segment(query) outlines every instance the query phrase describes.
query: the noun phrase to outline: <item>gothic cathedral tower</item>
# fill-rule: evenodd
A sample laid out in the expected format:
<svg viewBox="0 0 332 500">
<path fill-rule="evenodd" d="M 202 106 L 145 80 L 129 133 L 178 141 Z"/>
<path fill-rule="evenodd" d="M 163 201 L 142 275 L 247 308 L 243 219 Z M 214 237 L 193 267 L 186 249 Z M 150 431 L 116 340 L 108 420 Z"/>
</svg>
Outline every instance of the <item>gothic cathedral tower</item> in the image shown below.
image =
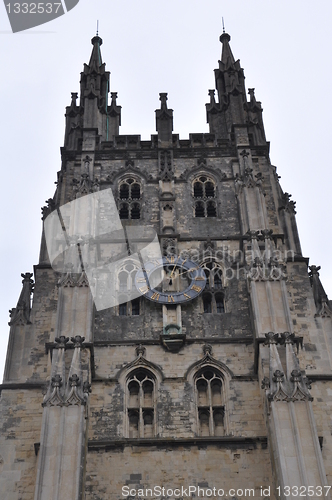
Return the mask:
<svg viewBox="0 0 332 500">
<path fill-rule="evenodd" d="M 81 74 L 80 99 L 75 92 L 66 111 L 66 133 L 55 195 L 42 210 L 44 224 L 39 263 L 32 273 L 23 274 L 23 288 L 16 307 L 10 311 L 10 336 L 0 404 L 0 482 L 3 500 L 107 500 L 161 498 L 271 498 L 331 498 L 328 483 L 332 478 L 331 406 L 332 402 L 332 308 L 318 276 L 319 266 L 308 267 L 308 259 L 302 256 L 295 218 L 295 202 L 281 188 L 276 170 L 270 163 L 260 104 L 252 89 L 245 90 L 243 70 L 231 52 L 229 34 L 221 34 L 222 54 L 215 73 L 216 90 L 210 90 L 206 110 L 210 133 L 192 134 L 185 141 L 173 132 L 173 111 L 167 107 L 167 93 L 160 94 L 161 107 L 156 112 L 156 134 L 143 141 L 139 135 L 120 135 L 121 111 L 115 91 L 108 102 L 110 75 L 101 59 L 101 38 L 95 35 L 90 61 Z"/>
</svg>

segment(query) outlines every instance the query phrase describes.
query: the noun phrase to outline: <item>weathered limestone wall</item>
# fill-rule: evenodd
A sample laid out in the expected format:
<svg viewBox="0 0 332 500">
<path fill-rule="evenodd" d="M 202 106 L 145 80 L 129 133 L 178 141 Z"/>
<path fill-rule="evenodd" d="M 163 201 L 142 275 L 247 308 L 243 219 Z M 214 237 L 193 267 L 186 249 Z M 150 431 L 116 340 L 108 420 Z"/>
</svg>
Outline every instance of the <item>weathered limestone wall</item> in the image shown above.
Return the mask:
<svg viewBox="0 0 332 500">
<path fill-rule="evenodd" d="M 86 482 L 86 500 L 113 499 L 122 498 L 122 487 L 126 485 L 137 490 L 141 488 L 152 488 L 156 486 L 162 486 L 174 489 L 192 485 L 203 488 L 224 488 L 225 492 L 232 488 L 255 489 L 255 496 L 260 497 L 260 488 L 271 486 L 271 500 L 275 500 L 272 484 L 271 468 L 268 450 L 258 444 L 243 446 L 201 445 L 173 447 L 169 446 L 132 446 L 110 451 L 89 451 L 87 459 Z"/>
<path fill-rule="evenodd" d="M 317 429 L 317 433 L 320 439 L 322 438 L 322 452 L 327 478 L 328 484 L 332 484 L 332 380 L 327 380 L 325 381 L 321 380 L 312 383 L 312 388 L 311 393 L 314 399 L 312 403 L 315 420 Z"/>
<path fill-rule="evenodd" d="M 35 453 L 35 443 L 39 443 L 40 439 L 40 431 L 42 416 L 42 409 L 41 404 L 42 398 L 42 389 L 21 390 L 2 390 L 1 397 L 0 432 L 0 495 L 2 500 L 32 500 L 34 497 L 37 457 Z"/>
<path fill-rule="evenodd" d="M 252 337 L 252 331 L 250 317 L 247 284 L 244 279 L 234 279 L 227 282 L 224 289 L 225 295 L 225 314 L 203 314 L 203 302 L 201 297 L 182 306 L 182 326 L 187 338 L 232 337 Z M 158 340 L 162 329 L 162 314 L 161 307 L 157 304 L 141 299 L 141 316 L 119 316 L 117 307 L 95 312 L 95 330 L 94 337 L 95 341 L 107 340 L 152 339 Z M 108 328 L 112 322 L 112 329 Z"/>
</svg>

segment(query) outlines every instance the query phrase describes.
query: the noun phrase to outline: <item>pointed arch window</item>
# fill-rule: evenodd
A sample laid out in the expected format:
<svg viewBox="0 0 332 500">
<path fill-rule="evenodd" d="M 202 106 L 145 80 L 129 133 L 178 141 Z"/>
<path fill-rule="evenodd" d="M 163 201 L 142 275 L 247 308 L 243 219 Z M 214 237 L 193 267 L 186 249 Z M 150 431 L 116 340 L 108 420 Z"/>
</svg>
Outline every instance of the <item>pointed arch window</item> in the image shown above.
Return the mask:
<svg viewBox="0 0 332 500">
<path fill-rule="evenodd" d="M 140 299 L 138 298 L 128 302 L 126 298 L 121 296 L 119 300 L 124 302 L 119 304 L 119 316 L 139 316 L 140 314 Z"/>
<path fill-rule="evenodd" d="M 195 384 L 197 411 L 198 431 L 199 436 L 222 436 L 225 434 L 224 425 L 224 420 L 225 408 L 223 402 L 223 376 L 214 368 L 210 367 L 206 367 L 200 371 L 196 377 Z"/>
<path fill-rule="evenodd" d="M 118 190 L 119 193 L 118 198 L 119 213 L 120 219 L 127 220 L 136 220 L 141 218 L 141 203 L 142 201 L 141 196 L 142 190 L 141 185 L 138 181 L 131 177 L 128 177 L 120 182 Z"/>
<path fill-rule="evenodd" d="M 127 316 L 127 302 L 124 302 L 119 304 L 119 316 Z M 121 298 L 120 299 L 121 301 Z"/>
<path fill-rule="evenodd" d="M 212 295 L 209 293 L 205 293 L 203 296 L 203 305 L 204 313 L 212 313 Z"/>
<path fill-rule="evenodd" d="M 140 315 L 140 304 L 141 306 L 140 298 L 133 298 L 133 294 L 136 290 L 134 282 L 136 274 L 139 268 L 138 264 L 131 260 L 128 260 L 121 266 L 118 272 L 117 283 L 117 289 L 119 292 L 119 303 L 118 310 L 119 316 L 136 316 Z"/>
<path fill-rule="evenodd" d="M 193 180 L 193 197 L 195 201 L 194 204 L 194 215 L 196 218 L 211 217 L 217 217 L 216 192 L 216 186 L 214 181 L 210 178 L 206 176 L 202 175 Z"/>
<path fill-rule="evenodd" d="M 221 314 L 222 314 L 225 312 L 224 303 L 224 298 L 223 294 L 219 293 L 217 294 L 215 294 L 215 299 L 216 313 Z"/>
<path fill-rule="evenodd" d="M 137 298 L 131 301 L 131 315 L 134 316 L 138 316 L 140 313 L 140 300 L 141 299 Z"/>
<path fill-rule="evenodd" d="M 206 284 L 205 291 L 202 296 L 203 306 L 203 313 L 216 313 L 221 314 L 225 312 L 224 298 L 223 283 L 223 271 L 221 266 L 217 263 L 213 261 L 208 261 L 201 264 L 207 278 L 207 282 Z"/>
<path fill-rule="evenodd" d="M 156 423 L 155 418 L 156 414 L 155 401 L 156 384 L 155 379 L 152 373 L 145 369 L 139 368 L 129 375 L 127 382 L 127 407 L 128 437 L 131 438 L 148 438 L 156 435 Z"/>
<path fill-rule="evenodd" d="M 225 313 L 224 298 L 224 297 L 223 293 L 205 292 L 202 296 L 203 306 L 203 310 L 204 314 L 214 313 L 221 314 Z"/>
</svg>

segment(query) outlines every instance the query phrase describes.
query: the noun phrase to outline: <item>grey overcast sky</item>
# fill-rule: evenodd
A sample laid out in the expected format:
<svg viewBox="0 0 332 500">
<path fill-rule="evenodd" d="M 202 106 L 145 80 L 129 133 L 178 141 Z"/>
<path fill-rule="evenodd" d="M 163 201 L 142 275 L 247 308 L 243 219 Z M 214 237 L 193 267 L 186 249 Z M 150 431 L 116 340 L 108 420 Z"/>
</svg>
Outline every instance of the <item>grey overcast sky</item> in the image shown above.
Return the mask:
<svg viewBox="0 0 332 500">
<path fill-rule="evenodd" d="M 203 0 L 122 0 L 80 0 L 79 4 L 68 13 L 54 21 L 25 32 L 12 35 L 4 4 L 0 4 L 1 78 L 0 85 L 1 119 L 1 222 L 2 232 L 1 259 L 2 271 L 0 313 L 0 370 L 2 374 L 7 345 L 9 309 L 16 306 L 21 287 L 21 272 L 31 272 L 38 259 L 41 230 L 41 208 L 54 191 L 57 171 L 61 168 L 59 147 L 63 144 L 65 106 L 70 105 L 70 93 L 78 90 L 83 63 L 89 61 L 96 24 L 99 18 L 99 33 L 103 40 L 102 55 L 107 68 L 111 73 L 111 91 L 118 91 L 118 104 L 122 106 L 122 134 L 139 134 L 146 140 L 155 132 L 154 110 L 159 107 L 159 92 L 168 92 L 168 104 L 174 111 L 174 132 L 186 139 L 191 132 L 208 132 L 204 107 L 208 99 L 208 89 L 214 88 L 214 70 L 220 57 L 221 16 L 225 19 L 226 30 L 231 36 L 232 52 L 244 68 L 247 88 L 256 88 L 256 98 L 262 102 L 266 135 L 271 144 L 271 163 L 277 166 L 284 191 L 290 192 L 297 203 L 297 218 L 303 253 L 313 264 L 322 266 L 321 278 L 326 291 L 332 299 L 332 264 L 329 258 L 331 242 L 331 192 L 332 178 L 330 157 L 332 102 L 330 95 L 331 80 L 332 0 L 319 0 L 314 3 L 308 0 Z"/>
</svg>

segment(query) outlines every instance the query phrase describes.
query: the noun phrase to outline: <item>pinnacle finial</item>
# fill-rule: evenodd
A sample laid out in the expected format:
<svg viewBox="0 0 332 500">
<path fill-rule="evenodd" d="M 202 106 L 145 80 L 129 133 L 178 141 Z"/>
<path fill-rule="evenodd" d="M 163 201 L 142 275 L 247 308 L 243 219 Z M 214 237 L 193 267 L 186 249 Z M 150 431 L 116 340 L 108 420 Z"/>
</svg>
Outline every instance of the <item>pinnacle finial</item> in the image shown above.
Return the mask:
<svg viewBox="0 0 332 500">
<path fill-rule="evenodd" d="M 99 36 L 99 20 L 97 20 L 97 23 L 96 36 Z"/>
<path fill-rule="evenodd" d="M 225 34 L 225 27 L 224 23 L 224 19 L 222 16 L 222 22 L 223 34 Z"/>
</svg>

